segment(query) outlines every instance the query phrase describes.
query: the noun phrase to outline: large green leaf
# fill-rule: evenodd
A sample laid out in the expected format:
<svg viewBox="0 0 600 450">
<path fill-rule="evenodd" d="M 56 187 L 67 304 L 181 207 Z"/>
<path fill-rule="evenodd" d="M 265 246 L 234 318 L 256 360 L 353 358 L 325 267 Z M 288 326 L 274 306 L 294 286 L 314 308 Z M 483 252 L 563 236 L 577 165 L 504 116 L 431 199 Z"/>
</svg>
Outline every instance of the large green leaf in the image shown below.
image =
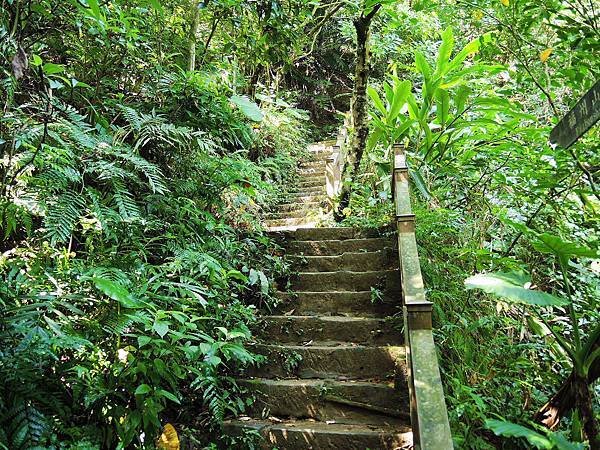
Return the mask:
<svg viewBox="0 0 600 450">
<path fill-rule="evenodd" d="M 264 115 L 258 105 L 246 96 L 241 96 L 235 95 L 230 97 L 230 101 L 236 105 L 242 112 L 245 116 L 251 120 L 258 122 L 263 121 Z"/>
<path fill-rule="evenodd" d="M 442 75 L 447 72 L 449 59 L 453 49 L 454 45 L 454 38 L 453 33 L 451 27 L 447 27 L 441 34 L 442 42 L 438 51 L 438 54 L 436 62 L 436 75 L 438 76 Z"/>
<path fill-rule="evenodd" d="M 399 114 L 402 107 L 406 102 L 411 89 L 412 83 L 408 80 L 401 81 L 396 78 L 394 86 L 394 94 L 390 109 L 389 114 L 387 118 L 387 123 L 391 125 L 395 121 Z"/>
<path fill-rule="evenodd" d="M 124 286 L 109 279 L 97 277 L 93 277 L 92 280 L 97 288 L 106 295 L 114 300 L 118 301 L 123 306 L 126 308 L 135 309 L 144 307 L 144 304 L 133 296 Z"/>
<path fill-rule="evenodd" d="M 537 449 L 552 449 L 553 445 L 551 441 L 544 436 L 528 428 L 511 422 L 500 420 L 486 420 L 485 426 L 499 436 L 524 438 Z"/>
<path fill-rule="evenodd" d="M 480 289 L 488 293 L 493 294 L 514 302 L 540 306 L 559 306 L 568 304 L 569 303 L 565 300 L 544 292 L 528 289 L 524 287 L 529 281 L 528 277 L 514 273 L 491 273 L 487 274 L 479 274 L 468 278 L 465 282 L 467 289 Z"/>
<path fill-rule="evenodd" d="M 426 80 L 430 78 L 431 74 L 431 68 L 428 63 L 425 57 L 421 52 L 417 51 L 415 51 L 415 65 L 417 69 L 423 76 Z"/>
<path fill-rule="evenodd" d="M 436 113 L 439 124 L 443 127 L 445 127 L 448 117 L 450 106 L 450 97 L 448 91 L 444 89 L 439 88 L 435 90 L 436 109 Z"/>
<path fill-rule="evenodd" d="M 373 87 L 369 86 L 367 89 L 367 92 L 369 96 L 373 102 L 375 106 L 381 113 L 384 116 L 388 113 L 383 102 L 380 97 L 378 93 Z"/>
<path fill-rule="evenodd" d="M 564 264 L 570 257 L 579 257 L 596 258 L 600 257 L 597 250 L 586 247 L 579 244 L 564 240 L 558 236 L 545 233 L 538 235 L 533 243 L 535 249 L 543 253 L 555 254 Z"/>
</svg>

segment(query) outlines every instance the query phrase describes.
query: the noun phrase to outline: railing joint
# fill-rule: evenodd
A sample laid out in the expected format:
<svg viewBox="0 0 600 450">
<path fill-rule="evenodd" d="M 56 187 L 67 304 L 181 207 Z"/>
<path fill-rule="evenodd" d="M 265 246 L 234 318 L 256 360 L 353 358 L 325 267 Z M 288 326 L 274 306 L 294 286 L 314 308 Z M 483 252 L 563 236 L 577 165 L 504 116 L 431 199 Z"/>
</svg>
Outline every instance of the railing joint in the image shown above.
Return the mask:
<svg viewBox="0 0 600 450">
<path fill-rule="evenodd" d="M 432 309 L 433 303 L 428 301 L 419 301 L 415 302 L 411 302 L 405 303 L 408 324 L 410 330 L 428 330 L 432 329 Z"/>
<path fill-rule="evenodd" d="M 396 217 L 397 222 L 414 222 L 415 220 L 415 214 L 410 213 L 408 214 L 397 214 Z"/>
</svg>

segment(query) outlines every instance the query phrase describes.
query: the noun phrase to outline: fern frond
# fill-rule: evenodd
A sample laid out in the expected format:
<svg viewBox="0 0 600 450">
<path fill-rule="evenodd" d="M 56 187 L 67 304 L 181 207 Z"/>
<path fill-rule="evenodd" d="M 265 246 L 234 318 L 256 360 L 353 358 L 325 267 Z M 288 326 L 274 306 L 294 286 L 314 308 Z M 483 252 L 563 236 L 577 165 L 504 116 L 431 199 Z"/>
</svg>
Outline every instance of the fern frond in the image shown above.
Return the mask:
<svg viewBox="0 0 600 450">
<path fill-rule="evenodd" d="M 42 438 L 47 429 L 47 423 L 45 418 L 41 412 L 34 407 L 31 403 L 23 401 L 19 401 L 16 405 L 9 409 L 3 416 L 0 422 L 3 426 L 9 444 L 9 448 L 16 450 L 28 450 L 37 446 L 41 443 Z"/>
<path fill-rule="evenodd" d="M 141 215 L 139 208 L 133 197 L 122 182 L 118 180 L 113 180 L 113 200 L 123 220 L 127 221 L 131 221 L 139 219 Z"/>
<path fill-rule="evenodd" d="M 163 175 L 159 168 L 145 159 L 130 151 L 125 151 L 125 149 L 121 149 L 121 151 L 113 153 L 118 157 L 124 161 L 128 162 L 134 170 L 141 172 L 146 177 L 151 188 L 152 192 L 162 194 L 168 192 Z"/>
<path fill-rule="evenodd" d="M 66 242 L 72 233 L 76 225 L 79 221 L 85 206 L 84 200 L 78 193 L 67 191 L 56 198 L 46 203 L 46 214 L 44 224 L 47 231 L 47 235 L 53 244 Z"/>
<path fill-rule="evenodd" d="M 108 232 L 110 229 L 110 225 L 119 222 L 121 219 L 120 215 L 115 211 L 102 203 L 99 192 L 92 188 L 87 188 L 84 192 L 89 199 L 88 210 L 91 216 L 99 221 L 103 231 Z"/>
</svg>

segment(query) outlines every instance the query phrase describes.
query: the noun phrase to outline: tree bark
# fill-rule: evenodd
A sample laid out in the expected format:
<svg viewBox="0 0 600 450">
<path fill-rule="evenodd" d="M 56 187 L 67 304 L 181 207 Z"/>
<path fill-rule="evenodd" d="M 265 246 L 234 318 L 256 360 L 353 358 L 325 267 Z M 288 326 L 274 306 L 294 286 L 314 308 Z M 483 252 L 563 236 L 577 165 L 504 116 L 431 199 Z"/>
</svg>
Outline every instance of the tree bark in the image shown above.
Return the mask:
<svg viewBox="0 0 600 450">
<path fill-rule="evenodd" d="M 551 429 L 555 428 L 559 424 L 560 420 L 576 407 L 580 410 L 582 420 L 586 434 L 590 442 L 591 449 L 596 450 L 600 449 L 600 440 L 598 434 L 598 426 L 594 418 L 589 390 L 589 386 L 593 384 L 600 376 L 600 359 L 596 359 L 595 363 L 590 367 L 587 380 L 583 380 L 573 371 L 565 380 L 559 389 L 545 405 L 539 409 L 535 416 L 536 421 Z M 597 349 L 600 344 L 596 343 L 593 350 Z"/>
<path fill-rule="evenodd" d="M 191 27 L 189 39 L 189 46 L 188 69 L 190 71 L 194 71 L 196 62 L 196 52 L 197 36 L 199 31 L 200 21 L 200 17 L 199 4 L 194 0 L 192 4 L 193 9 Z"/>
<path fill-rule="evenodd" d="M 583 377 L 575 375 L 573 379 L 573 383 L 575 394 L 575 403 L 579 411 L 584 430 L 590 445 L 590 450 L 600 450 L 600 443 L 598 433 L 598 427 L 594 417 L 591 395 L 587 380 Z"/>
<path fill-rule="evenodd" d="M 369 130 L 367 118 L 367 90 L 370 71 L 370 29 L 372 21 L 380 8 L 379 3 L 366 15 L 362 14 L 353 21 L 356 32 L 357 41 L 356 54 L 355 77 L 351 105 L 353 132 L 350 150 L 342 176 L 342 181 L 349 176 L 355 176 L 358 172 L 368 137 Z M 341 191 L 339 204 L 334 213 L 334 217 L 338 221 L 344 218 L 343 211 L 350 204 L 351 186 L 344 183 Z"/>
</svg>

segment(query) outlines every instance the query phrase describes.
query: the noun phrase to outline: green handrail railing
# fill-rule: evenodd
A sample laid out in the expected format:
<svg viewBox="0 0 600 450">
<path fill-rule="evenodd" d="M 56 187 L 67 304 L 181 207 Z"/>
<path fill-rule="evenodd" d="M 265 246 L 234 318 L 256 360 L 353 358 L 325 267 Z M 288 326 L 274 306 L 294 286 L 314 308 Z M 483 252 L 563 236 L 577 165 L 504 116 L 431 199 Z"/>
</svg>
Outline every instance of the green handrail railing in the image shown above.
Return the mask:
<svg viewBox="0 0 600 450">
<path fill-rule="evenodd" d="M 415 233 L 415 217 L 412 211 L 410 200 L 409 174 L 403 145 L 394 144 L 393 191 L 397 227 L 403 301 L 404 324 L 409 384 L 411 421 L 415 448 L 423 450 L 442 450 L 453 449 L 452 440 L 432 329 L 432 303 L 426 299 L 417 248 Z"/>
</svg>

